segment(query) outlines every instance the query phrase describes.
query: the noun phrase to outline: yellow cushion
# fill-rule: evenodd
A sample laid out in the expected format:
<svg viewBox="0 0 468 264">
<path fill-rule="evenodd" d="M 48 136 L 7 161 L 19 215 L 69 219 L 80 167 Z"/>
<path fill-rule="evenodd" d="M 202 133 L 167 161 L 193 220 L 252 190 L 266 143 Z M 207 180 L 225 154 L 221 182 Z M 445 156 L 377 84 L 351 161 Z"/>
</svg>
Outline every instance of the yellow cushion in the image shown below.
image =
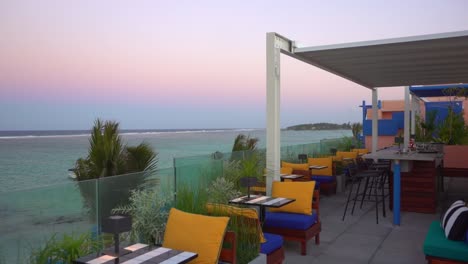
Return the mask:
<svg viewBox="0 0 468 264">
<path fill-rule="evenodd" d="M 280 172 L 282 174 L 292 174 L 293 170 L 293 168 L 289 167 L 281 167 Z"/>
<path fill-rule="evenodd" d="M 264 186 L 252 186 L 254 187 L 250 187 L 250 189 L 253 193 L 254 192 L 266 193 L 266 187 Z"/>
<path fill-rule="evenodd" d="M 170 211 L 164 236 L 163 247 L 167 247 L 173 249 L 198 253 L 198 257 L 189 263 L 217 263 L 222 245 L 224 236 L 229 219 L 229 217 L 216 217 L 187 213 L 174 208 L 173 207 Z"/>
<path fill-rule="evenodd" d="M 241 208 L 233 206 L 223 204 L 219 204 L 207 203 L 206 206 L 208 213 L 217 215 L 236 216 L 240 216 L 245 217 L 251 219 L 255 221 L 257 230 L 258 230 L 260 239 L 260 243 L 262 243 L 266 242 L 266 240 L 263 234 L 260 224 L 257 211 L 253 208 Z"/>
<path fill-rule="evenodd" d="M 333 168 L 333 161 L 331 157 L 326 157 L 324 158 L 308 158 L 308 165 L 310 166 L 312 165 L 327 166 L 327 168 L 321 169 L 320 170 L 316 169 L 314 170 L 313 168 L 311 174 L 313 175 L 317 175 L 332 176 L 333 174 L 332 170 Z"/>
<path fill-rule="evenodd" d="M 341 156 L 332 156 L 333 161 L 341 162 L 343 159 L 343 157 Z"/>
<path fill-rule="evenodd" d="M 308 171 L 309 169 L 309 167 L 307 163 L 301 164 L 294 163 L 290 163 L 282 161 L 281 166 L 282 167 L 288 167 L 293 169 L 294 170 L 304 170 Z"/>
<path fill-rule="evenodd" d="M 369 153 L 368 149 L 364 148 L 362 149 L 355 149 L 351 150 L 358 153 L 358 155 L 361 154 L 365 154 Z"/>
<path fill-rule="evenodd" d="M 347 158 L 356 159 L 358 154 L 357 152 L 351 151 L 349 152 L 337 151 L 336 156 L 341 156 L 343 158 Z"/>
<path fill-rule="evenodd" d="M 280 182 L 274 181 L 272 188 L 272 196 L 275 197 L 293 198 L 297 200 L 296 201 L 282 207 L 278 208 L 271 208 L 270 211 L 275 212 L 286 212 L 303 214 L 312 215 L 312 202 L 313 194 L 315 186 L 315 181 L 297 182 Z"/>
</svg>

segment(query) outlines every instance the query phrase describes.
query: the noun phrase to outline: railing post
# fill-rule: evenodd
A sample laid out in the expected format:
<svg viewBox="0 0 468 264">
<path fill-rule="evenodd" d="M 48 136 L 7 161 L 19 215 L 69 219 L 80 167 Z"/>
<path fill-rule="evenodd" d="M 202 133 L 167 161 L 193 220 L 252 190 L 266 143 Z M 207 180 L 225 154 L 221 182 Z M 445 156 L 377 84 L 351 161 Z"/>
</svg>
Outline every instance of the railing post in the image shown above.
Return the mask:
<svg viewBox="0 0 468 264">
<path fill-rule="evenodd" d="M 176 163 L 176 159 L 177 158 L 173 157 L 173 161 L 174 177 L 174 204 L 176 203 L 177 195 L 177 174 Z"/>
</svg>

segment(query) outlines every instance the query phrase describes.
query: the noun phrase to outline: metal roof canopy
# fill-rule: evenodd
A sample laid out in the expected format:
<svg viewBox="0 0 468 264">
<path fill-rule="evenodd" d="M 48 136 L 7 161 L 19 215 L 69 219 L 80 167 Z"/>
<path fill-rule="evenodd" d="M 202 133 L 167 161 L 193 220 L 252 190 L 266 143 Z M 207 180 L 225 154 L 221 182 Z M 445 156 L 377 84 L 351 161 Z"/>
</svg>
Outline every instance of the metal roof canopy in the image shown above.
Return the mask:
<svg viewBox="0 0 468 264">
<path fill-rule="evenodd" d="M 267 128 L 266 132 L 267 150 L 266 156 L 267 174 L 266 184 L 267 194 L 270 195 L 273 179 L 279 180 L 281 156 L 280 139 L 280 53 L 283 53 L 369 88 L 372 92 L 372 152 L 376 154 L 378 143 L 378 127 L 377 88 L 384 87 L 405 86 L 404 137 L 403 151 L 409 145 L 410 131 L 410 111 L 413 121 L 415 117 L 415 111 L 411 111 L 409 85 L 430 85 L 460 83 L 468 83 L 468 31 L 455 32 L 420 36 L 322 46 L 301 48 L 295 47 L 294 42 L 273 32 L 267 34 L 266 45 L 267 109 Z M 400 225 L 400 160 L 396 158 L 393 162 L 394 169 L 393 194 L 393 221 L 394 225 Z M 414 124 L 411 130 L 414 135 Z"/>
<path fill-rule="evenodd" d="M 428 97 L 439 97 L 450 96 L 452 95 L 445 93 L 446 89 L 452 88 L 456 88 L 463 89 L 468 95 L 468 84 L 453 84 L 451 85 L 445 85 L 423 86 L 411 86 L 410 88 L 410 92 L 414 95 L 421 98 Z"/>
<path fill-rule="evenodd" d="M 456 83 L 468 83 L 468 30 L 455 32 L 371 41 L 332 45 L 298 48 L 292 48 L 291 52 L 282 52 L 300 60 L 369 88 Z"/>
</svg>

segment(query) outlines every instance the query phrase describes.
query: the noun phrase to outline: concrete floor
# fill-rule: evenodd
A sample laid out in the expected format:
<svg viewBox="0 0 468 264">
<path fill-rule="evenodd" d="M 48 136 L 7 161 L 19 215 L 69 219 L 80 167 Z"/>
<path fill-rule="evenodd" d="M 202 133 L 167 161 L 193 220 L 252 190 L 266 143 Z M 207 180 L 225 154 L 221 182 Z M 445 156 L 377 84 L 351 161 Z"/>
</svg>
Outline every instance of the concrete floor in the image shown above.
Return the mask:
<svg viewBox="0 0 468 264">
<path fill-rule="evenodd" d="M 321 196 L 320 208 L 322 227 L 320 246 L 315 244 L 313 239 L 309 241 L 306 256 L 300 255 L 300 246 L 299 242 L 285 241 L 286 258 L 284 263 L 335 263 L 360 264 L 364 263 L 383 264 L 389 263 L 410 264 L 427 263 L 422 248 L 426 233 L 432 221 L 439 220 L 441 211 L 447 207 L 452 200 L 468 195 L 468 179 L 452 179 L 445 179 L 446 192 L 440 193 L 439 209 L 436 214 L 426 214 L 401 212 L 401 226 L 394 226 L 392 222 L 393 214 L 388 209 L 385 219 L 382 215 L 382 205 L 379 206 L 379 224 L 376 224 L 375 213 L 375 204 L 366 201 L 361 210 L 357 205 L 353 216 L 348 209 L 345 221 L 341 221 L 347 196 L 344 192 L 329 196 Z"/>
</svg>

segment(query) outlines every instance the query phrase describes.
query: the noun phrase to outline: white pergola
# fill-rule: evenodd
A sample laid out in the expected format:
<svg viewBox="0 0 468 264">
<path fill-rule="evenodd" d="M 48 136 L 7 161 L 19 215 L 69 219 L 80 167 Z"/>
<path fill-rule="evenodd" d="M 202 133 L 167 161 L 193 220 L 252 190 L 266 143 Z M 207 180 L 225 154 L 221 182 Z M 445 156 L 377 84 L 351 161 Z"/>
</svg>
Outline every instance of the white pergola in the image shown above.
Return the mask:
<svg viewBox="0 0 468 264">
<path fill-rule="evenodd" d="M 378 141 L 378 114 L 377 102 L 378 98 L 377 89 L 385 87 L 398 87 L 405 86 L 405 107 L 404 146 L 408 146 L 409 136 L 410 106 L 409 85 L 422 85 L 460 83 L 468 83 L 468 31 L 463 31 L 419 36 L 331 45 L 311 47 L 296 47 L 295 42 L 275 33 L 267 33 L 266 45 L 267 63 L 267 157 L 267 193 L 271 195 L 271 185 L 273 180 L 279 180 L 280 160 L 280 53 L 285 54 L 292 57 L 354 82 L 371 90 L 372 94 L 372 152 L 377 151 Z"/>
</svg>

